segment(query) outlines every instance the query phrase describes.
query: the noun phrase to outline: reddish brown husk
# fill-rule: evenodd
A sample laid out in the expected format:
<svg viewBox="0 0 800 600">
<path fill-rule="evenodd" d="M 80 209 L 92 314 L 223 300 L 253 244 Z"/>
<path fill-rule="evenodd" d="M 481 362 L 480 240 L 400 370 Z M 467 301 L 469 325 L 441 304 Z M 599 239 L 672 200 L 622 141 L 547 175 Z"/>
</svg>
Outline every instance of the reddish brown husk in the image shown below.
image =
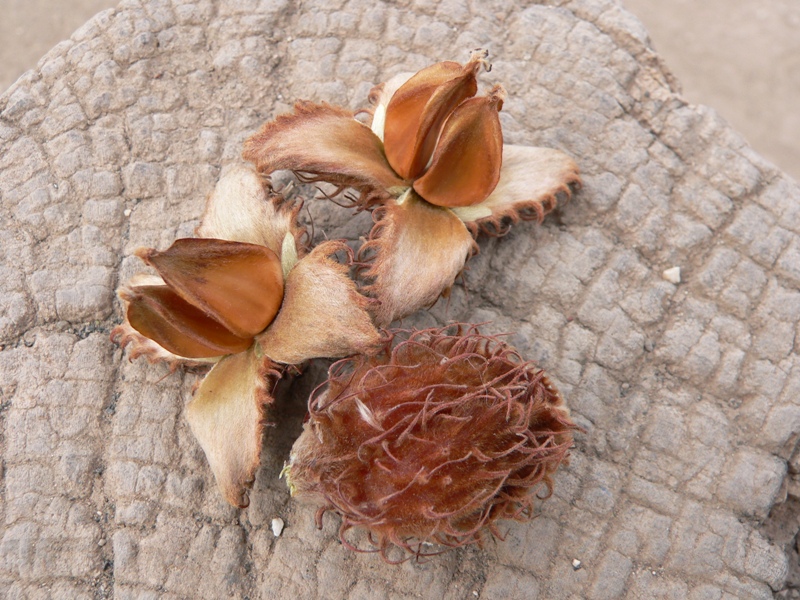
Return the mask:
<svg viewBox="0 0 800 600">
<path fill-rule="evenodd" d="M 418 556 L 423 555 L 422 542 L 432 542 L 452 547 L 481 542 L 487 531 L 498 536 L 494 523 L 502 518 L 523 519 L 532 515 L 537 485 L 545 499 L 552 493 L 554 472 L 567 458 L 575 427 L 560 396 L 541 370 L 522 360 L 510 346 L 471 328 L 464 334 L 451 328 L 419 331 L 375 357 L 358 357 L 341 361 L 331 368 L 325 392 L 313 394 L 309 404 L 310 417 L 293 448 L 288 480 L 296 496 L 321 503 L 320 516 L 329 509 L 342 515 L 340 534 L 343 544 L 355 549 L 344 537 L 350 528 L 366 528 L 375 549 L 385 557 L 392 544 Z"/>
</svg>

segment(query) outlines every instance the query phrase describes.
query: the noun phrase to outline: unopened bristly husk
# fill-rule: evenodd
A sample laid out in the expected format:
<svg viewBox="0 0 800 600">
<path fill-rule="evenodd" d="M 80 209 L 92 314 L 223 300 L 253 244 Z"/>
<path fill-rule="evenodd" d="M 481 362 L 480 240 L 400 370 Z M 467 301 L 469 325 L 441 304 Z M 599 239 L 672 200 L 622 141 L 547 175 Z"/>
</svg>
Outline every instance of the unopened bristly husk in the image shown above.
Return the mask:
<svg viewBox="0 0 800 600">
<path fill-rule="evenodd" d="M 552 494 L 556 469 L 567 460 L 575 428 L 560 395 L 543 371 L 520 357 L 514 349 L 497 338 L 480 334 L 475 328 L 454 327 L 402 333 L 377 356 L 346 359 L 332 366 L 327 382 L 314 393 L 309 402 L 309 417 L 284 472 L 294 497 L 319 505 L 318 520 L 327 510 L 341 515 L 340 538 L 345 545 L 356 550 L 347 533 L 353 529 L 365 529 L 371 544 L 362 550 L 378 550 L 386 559 L 393 546 L 417 556 L 436 552 L 426 544 L 456 547 L 483 541 L 487 535 L 498 534 L 496 524 L 499 519 L 523 519 L 533 516 L 536 502 Z"/>
</svg>

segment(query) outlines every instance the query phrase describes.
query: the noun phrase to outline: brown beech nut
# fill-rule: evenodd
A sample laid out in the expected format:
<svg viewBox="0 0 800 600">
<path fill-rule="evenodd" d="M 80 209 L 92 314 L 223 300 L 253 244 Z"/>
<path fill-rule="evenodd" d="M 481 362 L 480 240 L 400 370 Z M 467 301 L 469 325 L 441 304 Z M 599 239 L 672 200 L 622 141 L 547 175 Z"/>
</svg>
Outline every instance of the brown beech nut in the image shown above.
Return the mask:
<svg viewBox="0 0 800 600">
<path fill-rule="evenodd" d="M 454 547 L 481 542 L 488 533 L 499 537 L 496 520 L 531 518 L 535 500 L 549 497 L 553 490 L 553 474 L 567 460 L 575 427 L 560 395 L 542 371 L 520 357 L 514 349 L 495 337 L 482 335 L 474 328 L 457 327 L 401 333 L 376 356 L 345 359 L 331 366 L 328 380 L 309 399 L 309 417 L 284 470 L 292 495 L 319 505 L 318 526 L 326 510 L 341 515 L 340 540 L 349 548 L 358 550 L 345 536 L 351 528 L 365 529 L 373 546 L 387 561 L 387 550 L 396 546 L 415 556 L 426 555 L 425 543 Z"/>
</svg>

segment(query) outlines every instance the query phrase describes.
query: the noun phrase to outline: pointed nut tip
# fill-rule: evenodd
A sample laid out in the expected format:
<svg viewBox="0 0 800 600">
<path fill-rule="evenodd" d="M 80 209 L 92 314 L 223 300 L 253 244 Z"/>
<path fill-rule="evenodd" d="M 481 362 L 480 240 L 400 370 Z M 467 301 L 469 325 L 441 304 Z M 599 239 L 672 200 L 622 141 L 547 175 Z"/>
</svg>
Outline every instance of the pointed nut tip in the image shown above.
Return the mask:
<svg viewBox="0 0 800 600">
<path fill-rule="evenodd" d="M 487 60 L 489 55 L 489 49 L 477 48 L 471 52 L 469 62 L 468 60 L 467 66 L 471 68 L 476 75 L 482 66 L 486 72 L 490 72 L 492 68 L 492 64 Z"/>
<path fill-rule="evenodd" d="M 117 290 L 117 296 L 122 300 L 129 303 L 134 301 L 140 297 L 138 293 L 130 288 L 124 287 Z"/>
<path fill-rule="evenodd" d="M 472 50 L 470 56 L 470 60 L 483 59 L 487 59 L 490 51 L 486 48 L 479 47 Z"/>
<path fill-rule="evenodd" d="M 133 254 L 148 264 L 151 264 L 151 258 L 157 251 L 153 248 L 141 247 L 134 250 Z"/>
<path fill-rule="evenodd" d="M 489 92 L 488 97 L 490 104 L 497 104 L 497 109 L 498 111 L 502 110 L 503 105 L 507 95 L 505 88 L 500 84 L 496 84 Z"/>
<path fill-rule="evenodd" d="M 490 90 L 488 95 L 492 99 L 498 99 L 503 100 L 507 97 L 507 92 L 502 84 L 495 84 Z"/>
</svg>

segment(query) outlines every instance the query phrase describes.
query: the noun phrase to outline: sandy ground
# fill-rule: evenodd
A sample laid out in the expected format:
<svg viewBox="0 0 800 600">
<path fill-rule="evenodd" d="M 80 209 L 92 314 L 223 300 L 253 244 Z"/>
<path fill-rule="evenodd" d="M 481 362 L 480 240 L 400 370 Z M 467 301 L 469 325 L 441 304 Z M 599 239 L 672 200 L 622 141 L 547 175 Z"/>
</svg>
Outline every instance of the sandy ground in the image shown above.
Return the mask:
<svg viewBox="0 0 800 600">
<path fill-rule="evenodd" d="M 745 135 L 755 148 L 795 178 L 800 178 L 800 34 L 800 1 L 790 0 L 624 0 L 624 4 L 642 20 L 651 34 L 654 45 L 681 82 L 687 100 L 712 106 Z M 115 2 L 108 0 L 66 0 L 62 2 L 43 0 L 0 0 L 0 90 L 4 90 L 24 71 L 35 66 L 37 60 L 59 41 L 66 38 L 96 12 L 115 6 Z"/>
<path fill-rule="evenodd" d="M 69 38 L 72 33 L 96 13 L 116 5 L 113 0 L 67 0 L 60 2 L 49 0 L 0 0 L 0 71 L 0 90 L 5 90 L 26 70 L 35 67 L 38 60 L 51 48 L 61 40 Z"/>
<path fill-rule="evenodd" d="M 687 100 L 712 106 L 745 135 L 754 147 L 796 178 L 800 178 L 800 13 L 800 1 L 791 0 L 623 0 L 623 4 L 641 19 L 649 30 L 655 47 L 681 82 Z"/>
</svg>

